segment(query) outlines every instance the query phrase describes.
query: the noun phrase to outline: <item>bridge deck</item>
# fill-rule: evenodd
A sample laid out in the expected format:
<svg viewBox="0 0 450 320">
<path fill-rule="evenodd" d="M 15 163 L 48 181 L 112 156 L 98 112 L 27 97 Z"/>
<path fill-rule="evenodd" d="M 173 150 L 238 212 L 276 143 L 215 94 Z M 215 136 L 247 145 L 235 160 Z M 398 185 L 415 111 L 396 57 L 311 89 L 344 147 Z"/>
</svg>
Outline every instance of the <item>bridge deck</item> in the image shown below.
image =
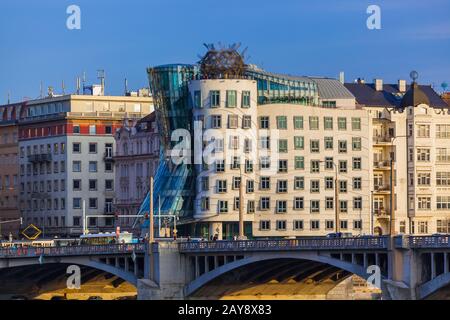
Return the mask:
<svg viewBox="0 0 450 320">
<path fill-rule="evenodd" d="M 15 258 L 38 257 L 42 255 L 47 256 L 78 256 L 101 255 L 105 255 L 128 254 L 133 252 L 138 253 L 144 253 L 146 249 L 146 244 L 139 243 L 141 244 L 121 244 L 99 245 L 70 246 L 52 247 L 34 247 L 0 248 L 0 258 Z"/>
<path fill-rule="evenodd" d="M 388 238 L 383 236 L 381 237 L 368 237 L 346 238 L 314 238 L 292 239 L 268 240 L 249 240 L 227 241 L 182 242 L 178 245 L 181 253 L 210 252 L 221 252 L 225 251 L 229 252 L 256 251 L 298 250 L 354 250 L 358 249 L 365 250 L 382 250 L 387 249 Z"/>
</svg>

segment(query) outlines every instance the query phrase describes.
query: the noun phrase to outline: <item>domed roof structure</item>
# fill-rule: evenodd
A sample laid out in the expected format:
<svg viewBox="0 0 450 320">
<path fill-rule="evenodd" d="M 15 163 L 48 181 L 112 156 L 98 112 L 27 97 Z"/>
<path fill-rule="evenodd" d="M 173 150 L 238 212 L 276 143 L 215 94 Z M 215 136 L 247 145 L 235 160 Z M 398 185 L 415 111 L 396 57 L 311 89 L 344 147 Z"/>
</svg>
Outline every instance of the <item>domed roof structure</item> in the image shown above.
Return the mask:
<svg viewBox="0 0 450 320">
<path fill-rule="evenodd" d="M 409 89 L 405 94 L 402 99 L 401 104 L 400 103 L 401 108 L 404 108 L 412 106 L 415 107 L 421 104 L 425 104 L 429 106 L 430 106 L 430 101 L 428 97 L 420 88 L 416 81 L 418 77 L 418 73 L 415 71 L 413 71 L 409 74 L 413 81 Z"/>
<path fill-rule="evenodd" d="M 205 46 L 208 50 L 206 54 L 201 59 L 199 62 L 200 66 L 200 71 L 203 78 L 214 79 L 224 79 L 241 78 L 244 74 L 245 68 L 246 66 L 244 62 L 244 55 L 245 49 L 241 54 L 237 50 L 241 44 L 234 44 L 228 47 L 223 47 L 217 50 L 213 44 L 205 44 Z"/>
</svg>

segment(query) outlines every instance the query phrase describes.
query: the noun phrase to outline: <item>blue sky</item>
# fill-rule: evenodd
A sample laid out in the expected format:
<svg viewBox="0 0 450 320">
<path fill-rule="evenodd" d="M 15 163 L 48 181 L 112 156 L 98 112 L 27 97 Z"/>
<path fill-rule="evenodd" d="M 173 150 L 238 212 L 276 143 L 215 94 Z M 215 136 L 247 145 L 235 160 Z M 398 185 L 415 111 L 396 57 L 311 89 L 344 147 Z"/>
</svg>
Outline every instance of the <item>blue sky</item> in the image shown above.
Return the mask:
<svg viewBox="0 0 450 320">
<path fill-rule="evenodd" d="M 337 77 L 340 71 L 345 71 L 346 82 L 361 77 L 370 80 L 378 76 L 389 82 L 395 82 L 400 78 L 409 79 L 408 74 L 413 68 L 420 73 L 419 83 L 435 83 L 438 90 L 443 81 L 450 82 L 450 0 L 335 0 L 280 0 L 274 1 L 252 0 L 72 0 L 0 0 L 0 104 L 5 104 L 9 90 L 13 101 L 39 96 L 40 81 L 46 87 L 52 85 L 59 91 L 63 79 L 68 91 L 75 91 L 75 78 L 86 71 L 88 83 L 96 82 L 96 69 L 106 70 L 107 94 L 122 94 L 124 78 L 128 78 L 129 88 L 147 86 L 146 66 L 177 62 L 192 63 L 198 60 L 197 55 L 206 52 L 203 43 L 225 43 L 241 42 L 243 47 L 248 47 L 249 63 L 254 63 L 270 71 L 288 74 Z M 366 28 L 367 7 L 372 4 L 381 6 L 381 30 L 370 30 Z M 81 30 L 68 30 L 66 9 L 71 3 L 81 7 Z"/>
</svg>

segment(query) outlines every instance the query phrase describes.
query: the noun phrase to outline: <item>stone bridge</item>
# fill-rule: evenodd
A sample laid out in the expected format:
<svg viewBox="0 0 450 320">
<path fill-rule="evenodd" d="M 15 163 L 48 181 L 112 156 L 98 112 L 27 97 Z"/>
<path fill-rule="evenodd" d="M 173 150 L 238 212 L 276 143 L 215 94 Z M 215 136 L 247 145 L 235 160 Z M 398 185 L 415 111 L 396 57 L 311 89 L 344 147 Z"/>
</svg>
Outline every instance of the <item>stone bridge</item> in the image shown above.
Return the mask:
<svg viewBox="0 0 450 320">
<path fill-rule="evenodd" d="M 150 251 L 147 244 L 122 244 L 114 245 L 13 249 L 0 249 L 0 270 L 8 269 L 29 265 L 64 264 L 74 264 L 86 266 L 107 272 L 117 276 L 137 287 L 139 299 L 177 299 L 220 298 L 234 292 L 251 292 L 253 296 L 268 297 L 271 289 L 284 290 L 287 295 L 297 292 L 311 293 L 319 290 L 330 290 L 342 281 L 352 275 L 357 275 L 367 280 L 377 268 L 380 273 L 380 285 L 385 299 L 424 299 L 450 285 L 449 259 L 450 247 L 450 236 L 398 236 L 393 238 L 382 236 L 332 239 L 326 238 L 306 238 L 296 239 L 196 242 L 159 242 L 152 245 Z"/>
</svg>

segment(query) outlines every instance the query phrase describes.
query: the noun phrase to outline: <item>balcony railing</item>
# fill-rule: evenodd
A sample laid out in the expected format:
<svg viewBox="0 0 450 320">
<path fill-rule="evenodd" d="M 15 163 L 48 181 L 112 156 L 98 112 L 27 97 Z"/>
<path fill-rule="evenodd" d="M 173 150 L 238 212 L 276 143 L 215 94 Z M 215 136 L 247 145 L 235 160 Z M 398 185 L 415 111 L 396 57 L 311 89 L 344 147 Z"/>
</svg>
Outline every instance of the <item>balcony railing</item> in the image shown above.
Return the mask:
<svg viewBox="0 0 450 320">
<path fill-rule="evenodd" d="M 386 185 L 382 184 L 384 185 L 375 185 L 374 188 L 375 193 L 380 192 L 390 192 L 390 185 Z"/>
<path fill-rule="evenodd" d="M 376 209 L 374 210 L 374 214 L 376 217 L 383 218 L 389 218 L 390 216 L 390 211 L 389 211 L 385 209 Z"/>
<path fill-rule="evenodd" d="M 50 247 L 22 247 L 0 248 L 0 257 L 7 258 L 18 258 L 46 256 L 78 256 L 112 254 L 125 254 L 134 252 L 137 253 L 141 253 L 145 252 L 146 244 L 142 243 L 137 244 L 122 244 L 100 245 L 76 246 Z"/>
<path fill-rule="evenodd" d="M 412 248 L 450 248 L 450 235 L 437 235 L 433 236 L 409 236 L 409 247 Z"/>
<path fill-rule="evenodd" d="M 381 144 L 390 143 L 392 142 L 393 137 L 389 135 L 382 135 L 378 136 L 374 136 L 373 139 L 373 143 L 377 144 Z"/>
<path fill-rule="evenodd" d="M 235 251 L 239 252 L 246 251 L 268 251 L 291 250 L 335 250 L 368 249 L 387 249 L 387 238 L 383 236 L 380 237 L 368 237 L 346 238 L 315 238 L 293 239 L 271 240 L 250 240 L 240 241 L 184 242 L 180 243 L 180 252 L 201 252 L 205 251 L 218 252 L 225 251 L 230 252 Z"/>
<path fill-rule="evenodd" d="M 373 166 L 376 168 L 390 168 L 390 160 L 378 160 L 380 161 L 375 161 L 373 162 Z"/>
</svg>

